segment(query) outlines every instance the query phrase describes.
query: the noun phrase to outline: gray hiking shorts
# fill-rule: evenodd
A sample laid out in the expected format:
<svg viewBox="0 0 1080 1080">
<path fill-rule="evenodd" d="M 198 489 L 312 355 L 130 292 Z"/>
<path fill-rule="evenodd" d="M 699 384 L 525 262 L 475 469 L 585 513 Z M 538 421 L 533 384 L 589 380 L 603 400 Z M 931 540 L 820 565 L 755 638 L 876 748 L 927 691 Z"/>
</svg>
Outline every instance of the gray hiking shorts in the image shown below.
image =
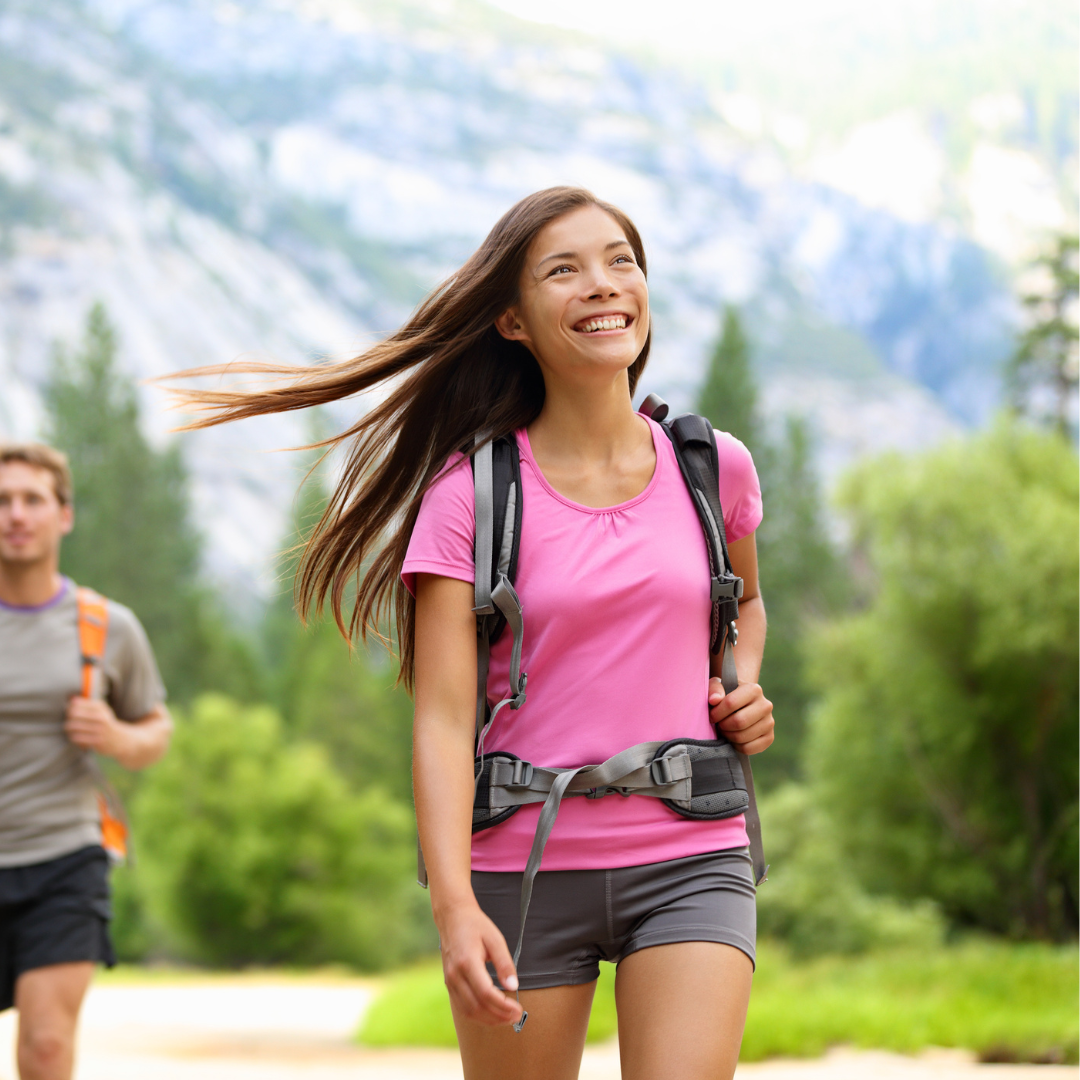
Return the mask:
<svg viewBox="0 0 1080 1080">
<path fill-rule="evenodd" d="M 617 963 L 643 947 L 701 940 L 730 945 L 744 952 L 754 964 L 756 935 L 756 893 L 748 849 L 739 848 L 651 864 L 606 870 L 541 871 L 536 877 L 518 970 L 521 989 L 535 989 L 592 982 L 599 976 L 599 960 Z M 471 884 L 482 910 L 497 924 L 512 951 L 518 935 L 521 873 L 473 871 Z"/>
</svg>

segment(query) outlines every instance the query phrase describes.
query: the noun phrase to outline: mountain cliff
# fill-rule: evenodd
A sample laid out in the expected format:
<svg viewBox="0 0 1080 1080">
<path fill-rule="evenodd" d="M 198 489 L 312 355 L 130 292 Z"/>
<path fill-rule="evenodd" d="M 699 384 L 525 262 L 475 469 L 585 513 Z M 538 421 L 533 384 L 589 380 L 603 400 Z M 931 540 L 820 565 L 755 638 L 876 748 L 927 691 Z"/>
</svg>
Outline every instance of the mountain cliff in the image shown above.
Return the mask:
<svg viewBox="0 0 1080 1080">
<path fill-rule="evenodd" d="M 0 17 L 0 433 L 32 434 L 51 343 L 76 336 L 89 304 L 101 298 L 119 329 L 124 364 L 141 378 L 244 355 L 295 361 L 350 354 L 399 323 L 417 301 L 470 252 L 497 217 L 521 194 L 556 183 L 581 183 L 631 212 L 646 238 L 656 340 L 645 383 L 681 406 L 690 404 L 725 301 L 744 305 L 758 348 L 766 405 L 772 414 L 800 410 L 814 422 L 828 475 L 857 453 L 887 445 L 916 446 L 987 415 L 998 396 L 997 372 L 1016 318 L 1004 264 L 947 220 L 911 221 L 792 166 L 772 141 L 749 138 L 699 77 L 520 22 L 479 3 L 336 3 L 281 0 L 6 0 Z M 297 478 L 290 458 L 260 452 L 304 440 L 302 423 L 282 418 L 186 438 L 200 512 L 217 574 L 262 589 Z M 158 391 L 146 391 L 151 424 L 161 438 L 171 422 Z"/>
</svg>

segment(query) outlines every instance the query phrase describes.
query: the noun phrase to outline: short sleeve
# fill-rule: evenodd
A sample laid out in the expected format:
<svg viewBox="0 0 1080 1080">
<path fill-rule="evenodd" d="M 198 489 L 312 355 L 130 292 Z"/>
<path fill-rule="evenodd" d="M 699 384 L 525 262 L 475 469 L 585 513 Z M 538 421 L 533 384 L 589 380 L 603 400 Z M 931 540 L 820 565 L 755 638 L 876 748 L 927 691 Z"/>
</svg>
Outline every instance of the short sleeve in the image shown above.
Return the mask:
<svg viewBox="0 0 1080 1080">
<path fill-rule="evenodd" d="M 125 606 L 109 601 L 109 625 L 104 666 L 108 684 L 107 698 L 117 717 L 125 721 L 132 721 L 143 717 L 165 700 L 166 694 L 148 638 L 140 622 L 131 610 Z"/>
<path fill-rule="evenodd" d="M 455 453 L 424 495 L 402 567 L 401 578 L 406 587 L 415 596 L 416 573 L 428 573 L 473 583 L 474 579 L 474 545 L 475 521 L 472 473 L 468 457 Z"/>
<path fill-rule="evenodd" d="M 729 433 L 716 431 L 719 465 L 719 487 L 726 534 L 728 542 L 735 542 L 753 533 L 761 523 L 763 512 L 760 482 L 751 454 L 744 444 Z"/>
</svg>

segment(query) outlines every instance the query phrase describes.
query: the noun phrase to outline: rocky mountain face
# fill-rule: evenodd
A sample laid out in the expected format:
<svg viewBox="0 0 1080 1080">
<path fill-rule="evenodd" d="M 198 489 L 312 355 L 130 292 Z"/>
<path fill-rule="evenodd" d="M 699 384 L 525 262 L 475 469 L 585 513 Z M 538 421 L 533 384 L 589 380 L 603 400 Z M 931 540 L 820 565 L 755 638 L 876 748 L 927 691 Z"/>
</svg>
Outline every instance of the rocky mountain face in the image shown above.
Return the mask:
<svg viewBox="0 0 1080 1080">
<path fill-rule="evenodd" d="M 998 396 L 997 368 L 1008 349 L 1015 313 L 1002 264 L 949 223 L 912 222 L 791 170 L 775 147 L 736 130 L 705 86 L 688 75 L 528 26 L 470 0 L 437 4 L 276 0 L 4 0 L 0 16 L 0 434 L 32 435 L 39 415 L 39 390 L 54 341 L 76 339 L 90 303 L 103 299 L 120 333 L 123 363 L 141 378 L 244 356 L 296 361 L 347 355 L 397 325 L 419 299 L 471 251 L 497 217 L 522 194 L 554 183 L 581 183 L 630 212 L 646 239 L 654 313 L 654 358 L 643 382 L 681 406 L 690 405 L 726 302 L 744 306 L 756 342 L 769 413 L 806 413 L 815 427 L 827 476 L 859 453 L 891 445 L 913 448 L 988 415 Z M 296 484 L 295 460 L 263 451 L 304 441 L 303 422 L 283 418 L 185 437 L 213 571 L 243 591 L 265 590 Z M 172 421 L 159 390 L 146 390 L 149 422 L 162 439 Z M 338 420 L 363 405 L 343 402 Z"/>
</svg>

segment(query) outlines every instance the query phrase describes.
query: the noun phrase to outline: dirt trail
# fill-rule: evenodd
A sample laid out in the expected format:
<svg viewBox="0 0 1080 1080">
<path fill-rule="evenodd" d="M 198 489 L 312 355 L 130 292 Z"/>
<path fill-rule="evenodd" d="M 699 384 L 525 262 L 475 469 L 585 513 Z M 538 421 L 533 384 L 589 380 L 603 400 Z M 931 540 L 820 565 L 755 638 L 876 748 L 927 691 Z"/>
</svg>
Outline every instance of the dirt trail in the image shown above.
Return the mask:
<svg viewBox="0 0 1080 1080">
<path fill-rule="evenodd" d="M 456 1052 L 435 1050 L 364 1051 L 349 1041 L 376 990 L 362 980 L 314 981 L 269 978 L 94 986 L 84 1009 L 78 1080 L 375 1080 L 462 1080 Z M 1080 1070 L 1074 1067 L 1018 1066 L 978 1066 L 958 1052 L 940 1052 L 913 1059 L 887 1054 L 837 1051 L 820 1060 L 804 1062 L 777 1061 L 739 1067 L 737 1076 L 743 1080 L 1066 1080 L 1080 1080 Z M 619 1080 L 618 1046 L 609 1044 L 587 1049 L 580 1080 Z M 13 1063 L 14 1015 L 0 1013 L 0 1080 L 16 1080 Z"/>
</svg>

